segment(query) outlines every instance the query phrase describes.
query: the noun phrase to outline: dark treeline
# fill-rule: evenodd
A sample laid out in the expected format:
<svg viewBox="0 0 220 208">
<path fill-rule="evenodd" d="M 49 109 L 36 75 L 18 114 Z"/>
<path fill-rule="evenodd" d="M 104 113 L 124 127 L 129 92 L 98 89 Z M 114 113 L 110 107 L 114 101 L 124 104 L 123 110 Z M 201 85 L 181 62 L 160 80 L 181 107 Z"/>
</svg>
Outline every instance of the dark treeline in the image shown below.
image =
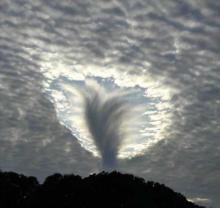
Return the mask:
<svg viewBox="0 0 220 208">
<path fill-rule="evenodd" d="M 78 176 L 72 174 L 68 175 L 54 174 L 47 177 L 43 184 L 39 184 L 35 177 L 27 177 L 23 175 L 12 172 L 0 172 L 0 208 L 50 208 L 54 207 L 67 208 L 89 208 L 93 207 L 102 208 L 178 208 L 202 208 L 202 207 L 187 201 L 185 197 L 182 195 L 161 184 L 150 181 L 146 182 L 142 179 L 129 174 L 124 174 L 117 172 L 108 173 L 102 172 L 98 174 L 94 174 L 84 179 Z"/>
</svg>

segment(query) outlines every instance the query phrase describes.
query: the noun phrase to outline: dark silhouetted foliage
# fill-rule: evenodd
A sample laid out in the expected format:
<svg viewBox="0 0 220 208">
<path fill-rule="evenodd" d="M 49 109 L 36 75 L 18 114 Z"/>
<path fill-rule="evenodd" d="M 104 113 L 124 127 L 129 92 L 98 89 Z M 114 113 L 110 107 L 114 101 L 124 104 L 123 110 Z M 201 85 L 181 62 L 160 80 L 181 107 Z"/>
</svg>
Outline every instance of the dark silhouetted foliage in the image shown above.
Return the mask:
<svg viewBox="0 0 220 208">
<path fill-rule="evenodd" d="M 23 175 L 12 172 L 1 172 L 0 170 L 0 207 L 5 208 L 13 208 L 22 207 L 22 203 L 23 205 L 28 197 L 29 198 L 33 192 L 37 190 L 37 187 L 39 187 L 39 183 L 35 177 L 27 177 Z"/>
<path fill-rule="evenodd" d="M 62 175 L 57 173 L 47 177 L 42 186 L 38 183 L 36 178 L 26 176 L 11 172 L 0 172 L 0 207 L 5 208 L 50 208 L 54 207 L 67 208 L 89 208 L 93 207 L 100 208 L 176 208 L 202 208 L 202 207 L 187 201 L 185 197 L 182 195 L 161 184 L 150 181 L 146 182 L 142 179 L 129 174 L 123 174 L 114 171 L 110 173 L 102 172 L 98 174 L 93 174 L 88 177 L 83 179 L 79 176 L 71 175 Z"/>
</svg>

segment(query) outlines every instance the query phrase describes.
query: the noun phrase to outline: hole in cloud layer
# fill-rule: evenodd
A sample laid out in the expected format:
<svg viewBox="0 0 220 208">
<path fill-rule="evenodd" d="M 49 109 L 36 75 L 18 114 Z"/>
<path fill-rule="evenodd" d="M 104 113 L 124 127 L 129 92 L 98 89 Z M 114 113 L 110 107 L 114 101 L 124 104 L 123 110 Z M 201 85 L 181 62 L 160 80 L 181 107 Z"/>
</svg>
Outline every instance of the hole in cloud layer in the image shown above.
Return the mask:
<svg viewBox="0 0 220 208">
<path fill-rule="evenodd" d="M 122 71 L 96 66 L 76 66 L 72 70 L 60 64 L 54 64 L 57 66 L 56 70 L 49 66 L 45 66 L 41 68 L 42 72 L 46 79 L 44 85 L 46 93 L 55 106 L 58 118 L 61 123 L 71 130 L 72 134 L 76 137 L 83 148 L 93 153 L 94 156 L 103 157 L 99 147 L 92 138 L 95 135 L 92 135 L 85 117 L 85 99 L 91 99 L 95 92 L 99 99 L 98 104 L 104 106 L 113 96 L 116 102 L 123 100 L 122 104 L 123 108 L 127 107 L 126 113 L 130 115 L 124 115 L 119 118 L 123 120 L 123 131 L 120 131 L 124 138 L 120 142 L 116 156 L 123 159 L 133 157 L 144 153 L 149 148 L 156 144 L 159 141 L 166 138 L 166 132 L 171 123 L 171 111 L 172 105 L 170 101 L 171 97 L 171 90 L 160 82 L 154 79 L 144 70 L 139 74 L 132 74 L 132 71 Z"/>
</svg>

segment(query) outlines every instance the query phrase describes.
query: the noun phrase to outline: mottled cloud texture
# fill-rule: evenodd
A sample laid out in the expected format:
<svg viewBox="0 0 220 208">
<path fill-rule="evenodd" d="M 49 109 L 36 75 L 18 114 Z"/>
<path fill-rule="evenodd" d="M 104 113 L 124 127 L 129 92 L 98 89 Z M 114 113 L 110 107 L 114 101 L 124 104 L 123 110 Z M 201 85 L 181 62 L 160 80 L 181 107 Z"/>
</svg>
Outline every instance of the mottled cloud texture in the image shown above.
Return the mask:
<svg viewBox="0 0 220 208">
<path fill-rule="evenodd" d="M 165 183 L 176 190 L 185 194 L 192 200 L 219 208 L 220 166 L 220 146 L 219 142 L 220 128 L 220 36 L 220 3 L 216 0 L 189 0 L 177 1 L 147 0 L 95 1 L 90 0 L 60 1 L 38 0 L 34 1 L 24 0 L 1 0 L 0 5 L 0 163 L 0 168 L 36 175 L 42 178 L 53 172 L 74 172 L 78 174 L 86 175 L 99 169 L 100 160 L 84 148 L 74 131 L 74 117 L 69 109 L 71 105 L 70 95 L 61 87 L 60 83 L 69 84 L 83 83 L 88 78 L 96 80 L 101 86 L 107 89 L 122 88 L 128 91 L 136 89 L 139 93 L 132 97 L 140 103 L 146 102 L 146 111 L 147 121 L 142 133 L 146 135 L 146 139 L 148 146 L 140 155 L 119 161 L 122 171 L 131 172 L 149 179 Z"/>
</svg>

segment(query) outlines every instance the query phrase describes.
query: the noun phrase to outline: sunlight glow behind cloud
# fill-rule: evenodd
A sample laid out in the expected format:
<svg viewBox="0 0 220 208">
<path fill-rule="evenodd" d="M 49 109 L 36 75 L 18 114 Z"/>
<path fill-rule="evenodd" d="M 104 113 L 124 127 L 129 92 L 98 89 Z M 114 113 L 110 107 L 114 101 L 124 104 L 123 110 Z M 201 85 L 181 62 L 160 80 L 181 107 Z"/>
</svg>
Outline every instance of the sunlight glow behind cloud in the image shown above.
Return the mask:
<svg viewBox="0 0 220 208">
<path fill-rule="evenodd" d="M 84 86 L 87 79 L 93 79 L 107 92 L 120 89 L 137 92 L 133 100 L 146 106 L 144 127 L 140 129 L 140 133 L 149 145 L 143 150 L 144 154 L 134 157 L 120 160 L 120 171 L 131 172 L 139 176 L 165 183 L 176 190 L 185 193 L 190 198 L 200 197 L 210 199 L 210 206 L 219 207 L 220 170 L 219 166 L 220 156 L 220 144 L 219 140 L 220 130 L 220 57 L 220 35 L 220 1 L 214 0 L 184 0 L 180 1 L 166 0 L 139 0 L 131 1 L 127 0 L 115 1 L 76 0 L 72 1 L 66 0 L 37 0 L 33 1 L 25 0 L 8 0 L 0 2 L 0 27 L 1 31 L 0 52 L 0 168 L 7 170 L 14 170 L 31 175 L 36 175 L 42 178 L 49 174 L 62 170 L 66 173 L 72 172 L 85 175 L 95 171 L 101 160 L 85 150 L 75 137 L 80 138 L 72 123 L 76 121 L 78 106 L 68 111 L 71 105 L 70 100 L 75 97 L 69 95 L 61 86 L 67 85 L 71 86 L 76 84 Z M 128 155 L 136 151 L 130 150 Z M 88 149 L 91 145 L 86 144 Z"/>
<path fill-rule="evenodd" d="M 100 156 L 89 134 L 83 118 L 83 107 L 82 99 L 75 89 L 76 86 L 83 88 L 85 88 L 86 80 L 89 78 L 97 81 L 101 87 L 108 92 L 120 89 L 129 92 L 136 90 L 136 92 L 131 94 L 129 99 L 136 100 L 136 106 L 140 105 L 144 108 L 143 112 L 137 111 L 135 116 L 142 117 L 137 114 L 143 114 L 141 123 L 138 123 L 139 126 L 134 129 L 137 131 L 135 137 L 130 134 L 130 139 L 126 140 L 126 144 L 122 146 L 119 152 L 119 158 L 130 158 L 142 154 L 159 141 L 165 138 L 166 131 L 171 124 L 172 108 L 170 101 L 173 92 L 171 88 L 162 84 L 162 80 L 153 78 L 146 70 L 139 75 L 133 75 L 129 70 L 125 71 L 122 71 L 112 68 L 96 66 L 74 66 L 74 68 L 69 67 L 60 63 L 62 60 L 56 62 L 56 58 L 51 60 L 55 61 L 45 65 L 42 63 L 41 70 L 45 77 L 44 87 L 46 92 L 51 100 L 54 104 L 57 112 L 58 117 L 61 123 L 71 130 L 73 134 L 84 148 L 91 152 L 96 156 Z M 133 123 L 128 127 L 131 129 L 138 124 Z M 57 70 L 53 70 L 55 66 Z"/>
</svg>

